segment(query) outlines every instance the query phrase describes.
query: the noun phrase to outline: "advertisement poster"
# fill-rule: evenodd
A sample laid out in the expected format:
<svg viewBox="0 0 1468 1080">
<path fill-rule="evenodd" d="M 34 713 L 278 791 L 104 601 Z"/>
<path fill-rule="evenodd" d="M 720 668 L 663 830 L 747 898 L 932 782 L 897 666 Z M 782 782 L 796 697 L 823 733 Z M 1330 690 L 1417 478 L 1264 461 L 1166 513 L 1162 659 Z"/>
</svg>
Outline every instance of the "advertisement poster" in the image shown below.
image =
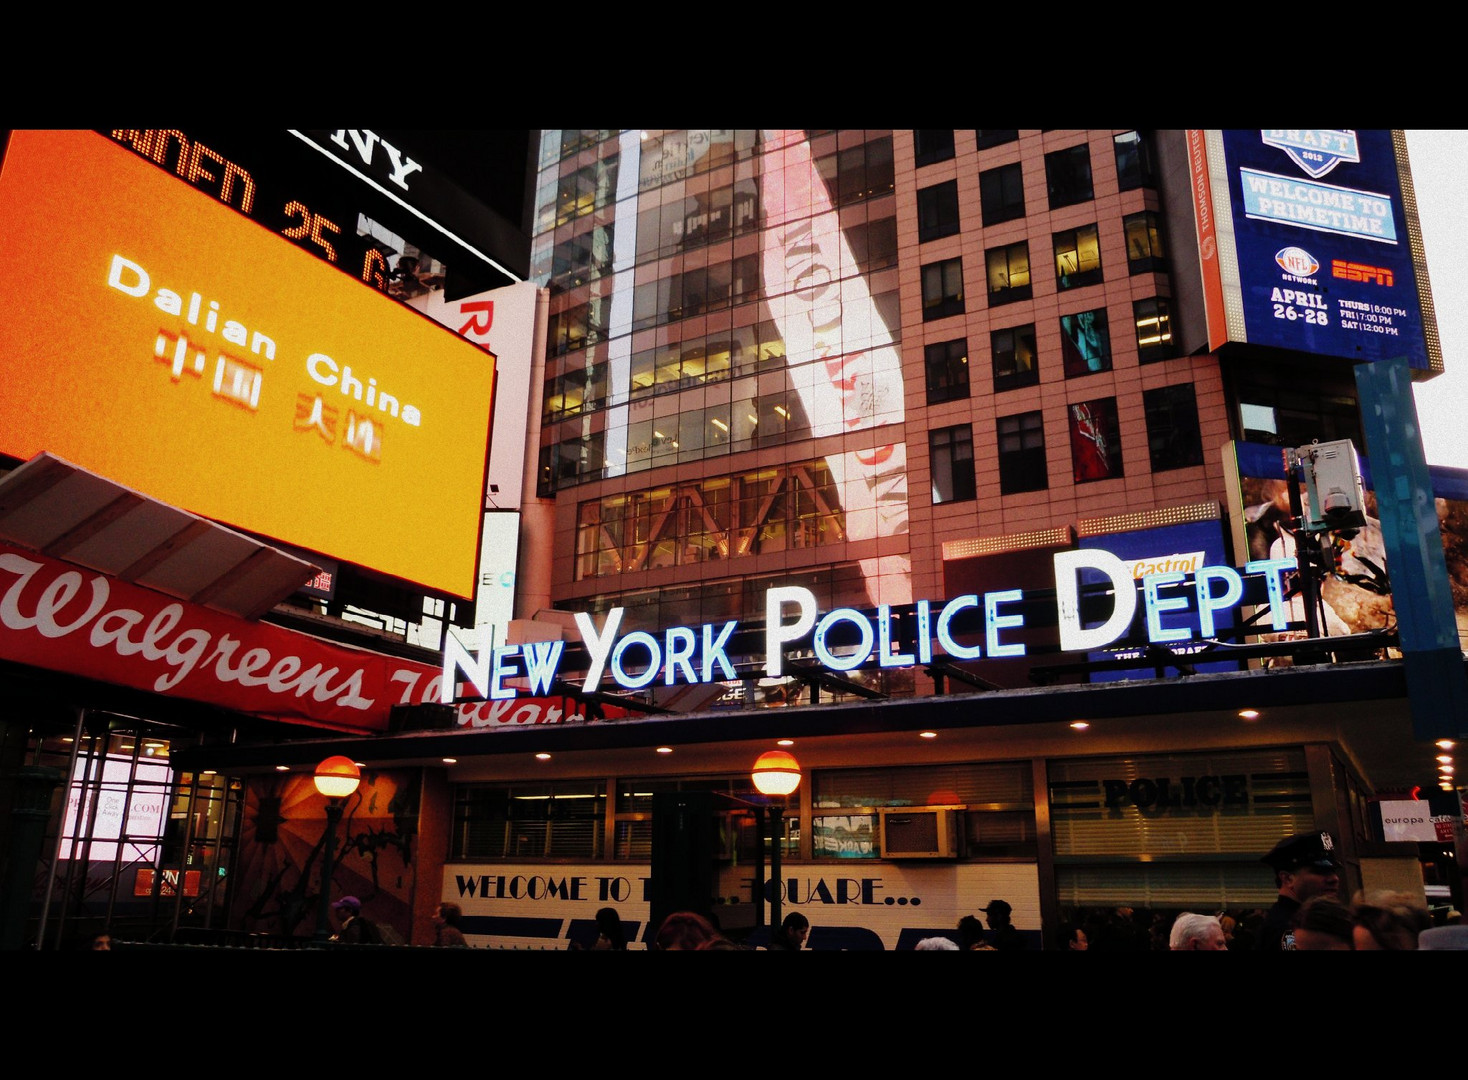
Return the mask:
<svg viewBox="0 0 1468 1080">
<path fill-rule="evenodd" d="M 236 892 L 230 917 L 245 932 L 307 938 L 316 930 L 326 823 L 326 799 L 317 792 L 311 775 L 287 774 L 252 782 L 247 787 L 237 861 L 232 873 Z M 363 770 L 359 789 L 345 800 L 341 820 L 335 831 L 336 848 L 331 883 L 333 899 L 352 895 L 360 900 L 362 914 L 407 941 L 412 931 L 412 900 L 416 883 L 420 778 L 418 771 Z"/>
<path fill-rule="evenodd" d="M 1423 303 L 1410 240 L 1421 232 L 1402 189 L 1392 131 L 1385 130 L 1321 129 L 1263 129 L 1221 131 L 1228 180 L 1226 205 L 1216 216 L 1231 219 L 1246 342 L 1360 361 L 1405 357 L 1414 369 L 1441 370 L 1441 357 L 1430 357 L 1428 341 L 1438 338 L 1430 299 Z"/>
<path fill-rule="evenodd" d="M 909 949 L 923 937 L 953 935 L 962 916 L 976 915 L 993 898 L 1005 899 L 1012 907 L 1014 927 L 1026 935 L 1031 949 L 1039 950 L 1040 913 L 1038 871 L 1034 864 L 882 863 L 858 867 L 805 864 L 783 868 L 782 911 L 798 911 L 811 921 L 806 947 L 818 951 L 871 951 Z M 630 949 L 642 949 L 657 930 L 648 926 L 650 865 L 603 863 L 569 865 L 451 863 L 445 867 L 442 899 L 462 906 L 462 927 L 471 946 L 482 948 L 563 949 L 595 940 L 594 917 L 601 907 L 614 907 L 626 929 Z M 754 875 L 749 866 L 723 866 L 718 870 L 715 912 L 721 925 L 732 933 L 753 926 Z"/>
<path fill-rule="evenodd" d="M 1210 520 L 1132 531 L 1080 537 L 1078 547 L 1106 550 L 1122 559 L 1137 580 L 1154 573 L 1178 573 L 1191 576 L 1204 566 L 1228 565 L 1222 521 Z M 1187 628 L 1191 642 L 1202 636 L 1195 589 L 1181 585 L 1163 594 L 1188 599 L 1187 608 L 1168 612 L 1167 628 Z M 1092 672 L 1089 677 L 1092 683 L 1152 676 L 1152 667 Z M 1147 657 L 1144 645 L 1132 649 L 1090 654 L 1092 661 Z M 1234 621 L 1233 610 L 1224 610 L 1216 616 L 1215 637 L 1226 642 Z M 1194 664 L 1199 672 L 1238 671 L 1239 661 L 1213 661 Z M 1184 657 L 1199 653 L 1206 647 L 1201 644 L 1176 644 L 1169 650 Z M 1147 633 L 1144 613 L 1140 609 L 1131 636 L 1145 641 Z M 1091 581 L 1100 582 L 1099 575 L 1091 575 Z"/>
<path fill-rule="evenodd" d="M 1336 571 L 1326 576 L 1322 586 L 1323 630 L 1331 637 L 1394 628 L 1396 616 L 1391 597 L 1390 577 L 1368 459 L 1360 459 L 1366 506 L 1366 526 L 1349 538 L 1336 534 Z M 1279 447 L 1243 442 L 1234 444 L 1240 505 L 1233 516 L 1237 560 L 1295 557 L 1295 541 L 1288 526 L 1291 515 L 1290 496 Z M 1460 641 L 1468 642 L 1468 471 L 1434 466 L 1429 469 Z M 1291 602 L 1290 620 L 1304 621 L 1303 604 L 1297 595 Z M 1303 636 L 1304 631 L 1290 631 L 1295 636 Z M 1303 483 L 1298 485 L 1303 499 Z"/>
<path fill-rule="evenodd" d="M 9 301 L 0 332 L 0 453 L 27 461 L 42 450 L 192 513 L 460 597 L 473 597 L 495 370 L 493 355 L 338 270 L 115 143 L 88 130 L 12 132 L 0 172 L 0 286 Z"/>
</svg>

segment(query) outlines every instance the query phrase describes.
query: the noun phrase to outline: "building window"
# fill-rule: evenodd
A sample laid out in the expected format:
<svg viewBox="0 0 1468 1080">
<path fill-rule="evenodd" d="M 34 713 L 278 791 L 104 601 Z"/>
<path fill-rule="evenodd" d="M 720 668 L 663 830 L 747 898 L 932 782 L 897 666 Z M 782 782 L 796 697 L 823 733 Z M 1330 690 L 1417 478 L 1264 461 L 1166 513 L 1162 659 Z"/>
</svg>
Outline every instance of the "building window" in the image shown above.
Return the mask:
<svg viewBox="0 0 1468 1080">
<path fill-rule="evenodd" d="M 913 132 L 915 151 L 915 165 L 922 166 L 952 159 L 955 155 L 953 129 L 920 129 Z"/>
<path fill-rule="evenodd" d="M 1060 320 L 1064 369 L 1067 379 L 1110 370 L 1112 365 L 1106 314 L 1104 308 L 1062 316 Z"/>
<path fill-rule="evenodd" d="M 1104 398 L 1072 404 L 1068 408 L 1068 416 L 1074 479 L 1077 484 L 1123 476 L 1116 404 L 1115 398 Z"/>
<path fill-rule="evenodd" d="M 588 435 L 563 440 L 557 444 L 543 446 L 540 450 L 537 494 L 543 497 L 550 497 L 561 487 L 572 485 L 599 477 L 603 464 L 605 432 L 595 432 Z"/>
<path fill-rule="evenodd" d="M 1157 297 L 1134 302 L 1133 307 L 1140 363 L 1152 363 L 1170 358 L 1173 354 L 1173 341 L 1170 323 L 1170 302 L 1167 298 Z"/>
<path fill-rule="evenodd" d="M 559 857 L 599 860 L 602 856 L 606 805 L 605 780 L 580 780 L 535 784 L 494 785 L 490 784 L 461 785 L 455 792 L 454 825 L 449 857 L 469 860 Z"/>
<path fill-rule="evenodd" d="M 991 333 L 991 346 L 994 388 L 996 392 L 1038 384 L 1038 368 L 1036 360 L 1036 340 L 1034 324 L 997 330 Z"/>
<path fill-rule="evenodd" d="M 606 337 L 608 309 L 600 297 L 596 299 L 550 316 L 548 327 L 548 355 L 559 355 L 597 343 Z"/>
<path fill-rule="evenodd" d="M 891 136 L 886 136 L 867 143 L 844 149 L 817 162 L 817 167 L 827 179 L 828 188 L 836 205 L 843 205 L 890 193 L 894 186 L 894 171 Z"/>
<path fill-rule="evenodd" d="M 1045 489 L 1048 485 L 1042 417 L 1039 410 L 1000 418 L 997 424 L 1000 487 L 1003 495 Z"/>
<path fill-rule="evenodd" d="M 1015 141 L 1018 139 L 1018 129 L 999 129 L 997 130 L 975 130 L 977 148 L 981 150 Z"/>
<path fill-rule="evenodd" d="M 1115 157 L 1120 191 L 1124 191 L 1139 188 L 1154 188 L 1156 183 L 1151 135 L 1131 130 L 1114 138 Z"/>
<path fill-rule="evenodd" d="M 1025 213 L 1022 166 L 1017 163 L 982 171 L 980 177 L 982 223 L 987 226 L 1023 217 Z"/>
<path fill-rule="evenodd" d="M 1158 472 L 1203 464 L 1203 451 L 1193 384 L 1180 384 L 1143 392 L 1152 472 Z"/>
<path fill-rule="evenodd" d="M 933 404 L 968 398 L 970 394 L 967 346 L 966 339 L 957 339 L 925 346 L 925 355 L 927 402 Z"/>
<path fill-rule="evenodd" d="M 976 491 L 971 425 L 962 424 L 930 431 L 930 465 L 932 480 L 932 502 L 936 504 L 974 500 Z"/>
<path fill-rule="evenodd" d="M 1027 242 L 1022 242 L 987 250 L 986 255 L 986 271 L 990 307 L 1032 298 L 1032 292 Z"/>
<path fill-rule="evenodd" d="M 871 221 L 864 225 L 854 224 L 843 230 L 859 273 L 864 273 L 896 265 L 898 260 L 898 247 L 896 217 L 892 216 Z M 751 279 L 757 284 L 760 280 L 757 265 Z M 740 299 L 756 299 L 757 295 L 752 293 Z M 759 256 L 755 254 L 747 257 L 758 262 Z"/>
<path fill-rule="evenodd" d="M 1053 246 L 1058 290 L 1065 290 L 1098 283 L 1103 280 L 1097 226 L 1093 224 L 1077 229 L 1063 231 L 1053 234 Z"/>
<path fill-rule="evenodd" d="M 924 265 L 921 269 L 922 285 L 923 319 L 927 321 L 963 313 L 965 309 L 961 257 Z"/>
<path fill-rule="evenodd" d="M 1359 406 L 1355 398 L 1342 387 L 1325 387 L 1306 379 L 1303 384 L 1296 371 L 1285 369 L 1265 369 L 1254 373 L 1237 389 L 1238 419 L 1244 440 L 1280 446 L 1301 446 L 1315 439 L 1322 441 L 1350 439 L 1358 446 L 1363 445 Z"/>
<path fill-rule="evenodd" d="M 1045 155 L 1045 162 L 1050 209 L 1056 209 L 1093 199 L 1092 178 L 1088 146 L 1084 143 Z"/>
<path fill-rule="evenodd" d="M 600 363 L 573 368 L 565 374 L 545 382 L 543 419 L 549 422 L 601 408 L 605 403 L 608 391 L 608 364 Z"/>
<path fill-rule="evenodd" d="M 954 234 L 959 231 L 959 205 L 956 181 L 952 180 L 918 190 L 917 201 L 920 241 L 929 241 Z"/>
<path fill-rule="evenodd" d="M 1159 216 L 1154 211 L 1144 211 L 1125 217 L 1123 222 L 1128 258 L 1129 273 L 1134 274 L 1150 272 L 1166 272 L 1167 268 L 1160 232 Z"/>
<path fill-rule="evenodd" d="M 939 790 L 954 803 L 965 806 L 962 816 L 967 858 L 1005 857 L 1034 859 L 1036 850 L 1033 777 L 1027 761 L 887 766 L 813 770 L 810 782 L 815 810 L 811 828 L 813 853 L 818 858 L 878 858 L 881 854 L 877 808 L 921 806 L 932 801 L 928 795 Z"/>
</svg>

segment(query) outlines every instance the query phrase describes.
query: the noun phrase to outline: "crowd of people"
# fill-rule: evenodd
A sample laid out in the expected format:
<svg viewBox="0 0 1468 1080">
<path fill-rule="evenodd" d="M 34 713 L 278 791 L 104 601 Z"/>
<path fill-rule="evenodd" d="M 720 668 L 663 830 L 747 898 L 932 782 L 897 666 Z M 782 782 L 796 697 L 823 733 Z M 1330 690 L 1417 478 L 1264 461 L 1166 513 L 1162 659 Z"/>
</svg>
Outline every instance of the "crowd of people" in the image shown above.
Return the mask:
<svg viewBox="0 0 1468 1080">
<path fill-rule="evenodd" d="M 1326 832 L 1311 832 L 1284 838 L 1260 860 L 1273 870 L 1278 896 L 1272 907 L 1217 911 L 1210 914 L 1121 906 L 1076 908 L 1063 911 L 1057 947 L 1066 951 L 1402 951 L 1422 949 L 1468 949 L 1468 928 L 1457 911 L 1442 912 L 1436 920 L 1417 895 L 1393 891 L 1358 891 L 1349 903 L 1340 896 L 1341 868 L 1332 837 Z M 669 913 L 646 946 L 653 951 L 749 950 L 800 951 L 807 948 L 812 925 L 805 914 L 791 911 L 763 945 L 746 945 L 725 934 L 713 918 L 692 910 Z M 925 937 L 913 946 L 916 951 L 1023 951 L 1030 947 L 1026 935 L 1014 926 L 1012 905 L 995 898 L 980 910 L 986 920 L 970 914 L 960 919 L 953 933 Z M 390 943 L 376 923 L 362 915 L 360 899 L 346 895 L 330 906 L 341 927 L 331 940 L 349 943 Z M 573 942 L 572 949 L 624 951 L 628 948 L 627 928 L 616 909 L 606 906 L 595 913 L 596 941 Z M 462 910 L 457 903 L 443 902 L 433 919 L 436 946 L 463 948 L 468 945 L 461 927 Z M 83 947 L 101 951 L 111 949 L 111 937 L 106 931 L 92 935 Z"/>
<path fill-rule="evenodd" d="M 1182 912 L 1122 906 L 1070 909 L 1058 938 L 1060 948 L 1069 951 L 1394 951 L 1468 948 L 1468 930 L 1457 911 L 1444 912 L 1436 921 L 1417 895 L 1390 890 L 1359 891 L 1349 903 L 1339 896 L 1342 868 L 1329 832 L 1312 832 L 1284 838 L 1260 860 L 1273 871 L 1278 894 L 1273 906 L 1211 913 Z M 973 914 L 959 920 L 955 933 L 925 937 L 914 945 L 915 951 L 1023 951 L 1029 944 L 1012 922 L 1012 905 L 997 898 L 981 909 L 988 926 Z M 740 949 L 704 917 L 690 912 L 678 912 L 666 918 L 649 948 L 667 951 L 718 948 Z M 802 949 L 811 930 L 804 914 L 791 913 L 766 947 L 773 952 Z"/>
<path fill-rule="evenodd" d="M 1072 951 L 1397 951 L 1423 949 L 1468 948 L 1468 930 L 1457 911 L 1445 911 L 1438 922 L 1417 896 L 1392 890 L 1358 891 L 1349 903 L 1340 896 L 1341 868 L 1330 833 L 1316 832 L 1291 836 L 1279 842 L 1260 860 L 1273 869 L 1278 895 L 1272 907 L 1205 913 L 1155 911 L 1124 906 L 1107 909 L 1093 908 L 1070 912 L 1061 940 Z"/>
</svg>

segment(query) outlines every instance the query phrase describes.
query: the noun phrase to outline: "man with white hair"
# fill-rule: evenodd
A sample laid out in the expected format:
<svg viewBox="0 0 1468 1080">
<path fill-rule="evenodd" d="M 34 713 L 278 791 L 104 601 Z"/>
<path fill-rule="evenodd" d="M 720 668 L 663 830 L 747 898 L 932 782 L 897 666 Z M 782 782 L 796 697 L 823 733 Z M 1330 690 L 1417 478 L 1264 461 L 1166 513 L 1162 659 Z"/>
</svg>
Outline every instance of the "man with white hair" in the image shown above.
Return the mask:
<svg viewBox="0 0 1468 1080">
<path fill-rule="evenodd" d="M 1217 917 L 1191 913 L 1183 913 L 1176 918 L 1171 929 L 1168 948 L 1173 951 L 1227 951 L 1227 945 L 1223 929 Z"/>
<path fill-rule="evenodd" d="M 959 945 L 946 936 L 932 936 L 920 940 L 915 946 L 915 951 L 961 951 Z"/>
</svg>

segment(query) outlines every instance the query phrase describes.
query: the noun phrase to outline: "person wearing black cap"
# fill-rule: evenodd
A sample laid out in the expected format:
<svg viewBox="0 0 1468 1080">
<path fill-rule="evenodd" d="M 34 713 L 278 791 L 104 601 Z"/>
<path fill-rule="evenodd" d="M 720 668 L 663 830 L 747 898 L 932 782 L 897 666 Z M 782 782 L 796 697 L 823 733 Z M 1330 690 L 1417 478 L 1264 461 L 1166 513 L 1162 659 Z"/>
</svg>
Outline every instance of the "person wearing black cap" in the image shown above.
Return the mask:
<svg viewBox="0 0 1468 1080">
<path fill-rule="evenodd" d="M 996 951 L 1024 951 L 1028 946 L 1024 938 L 1011 922 L 1012 907 L 1005 901 L 996 899 L 980 910 L 984 912 L 990 929 L 989 942 Z"/>
<path fill-rule="evenodd" d="M 1321 831 L 1292 836 L 1280 841 L 1261 861 L 1274 869 L 1280 895 L 1260 927 L 1255 944 L 1256 951 L 1281 951 L 1294 948 L 1292 927 L 1303 905 L 1315 896 L 1336 896 L 1340 883 L 1340 863 L 1336 855 L 1334 841 L 1329 832 Z"/>
</svg>

